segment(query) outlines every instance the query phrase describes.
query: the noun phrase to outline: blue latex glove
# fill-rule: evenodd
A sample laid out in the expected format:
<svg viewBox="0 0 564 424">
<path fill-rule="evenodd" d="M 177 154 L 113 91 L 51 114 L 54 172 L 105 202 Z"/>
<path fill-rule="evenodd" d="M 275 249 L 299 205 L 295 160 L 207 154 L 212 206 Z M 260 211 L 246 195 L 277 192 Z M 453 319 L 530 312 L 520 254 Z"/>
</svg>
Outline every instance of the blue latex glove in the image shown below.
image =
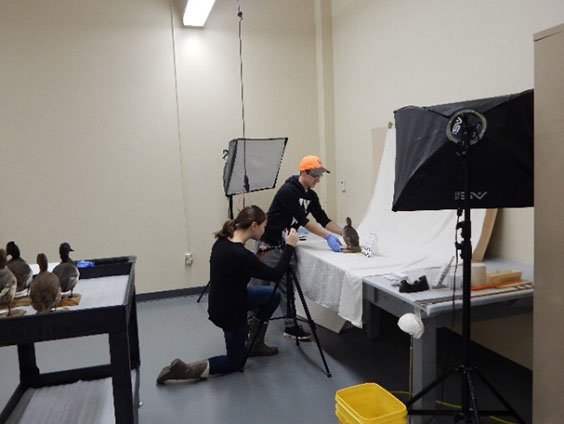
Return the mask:
<svg viewBox="0 0 564 424">
<path fill-rule="evenodd" d="M 335 252 L 341 252 L 341 244 L 339 240 L 335 235 L 331 234 L 330 234 L 325 237 L 325 238 L 330 248 Z"/>
<path fill-rule="evenodd" d="M 76 268 L 81 268 L 92 267 L 95 265 L 94 262 L 85 260 L 82 260 L 78 262 L 76 266 L 78 267 Z"/>
</svg>

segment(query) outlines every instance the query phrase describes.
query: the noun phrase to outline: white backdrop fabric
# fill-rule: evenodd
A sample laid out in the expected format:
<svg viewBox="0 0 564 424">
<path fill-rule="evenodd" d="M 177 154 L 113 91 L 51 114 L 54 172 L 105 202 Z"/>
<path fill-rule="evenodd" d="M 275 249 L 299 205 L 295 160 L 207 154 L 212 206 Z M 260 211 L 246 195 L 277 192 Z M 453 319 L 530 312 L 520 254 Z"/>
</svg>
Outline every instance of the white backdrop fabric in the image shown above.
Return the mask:
<svg viewBox="0 0 564 424">
<path fill-rule="evenodd" d="M 405 272 L 439 266 L 446 264 L 455 253 L 455 240 L 456 210 L 395 212 L 391 211 L 395 173 L 395 129 L 390 129 L 387 135 L 374 193 L 364 217 L 358 228 L 361 244 L 372 233 L 376 234 L 378 250 L 369 259 L 360 253 L 350 254 L 336 253 L 331 251 L 324 240 L 310 234 L 307 241 L 298 243 L 298 274 L 302 288 L 307 297 L 319 304 L 334 311 L 357 327 L 362 327 L 362 280 L 365 276 L 387 274 L 393 272 Z M 486 210 L 472 210 L 472 240 L 476 242 L 480 238 Z"/>
</svg>

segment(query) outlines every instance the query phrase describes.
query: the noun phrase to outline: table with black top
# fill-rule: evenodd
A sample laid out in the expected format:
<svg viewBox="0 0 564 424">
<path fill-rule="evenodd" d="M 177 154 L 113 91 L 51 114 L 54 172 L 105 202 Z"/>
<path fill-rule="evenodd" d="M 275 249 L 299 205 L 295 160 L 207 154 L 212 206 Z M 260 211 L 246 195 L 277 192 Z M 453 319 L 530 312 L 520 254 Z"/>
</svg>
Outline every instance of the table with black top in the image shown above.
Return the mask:
<svg viewBox="0 0 564 424">
<path fill-rule="evenodd" d="M 134 271 L 136 258 L 132 256 L 92 260 L 95 266 L 81 269 L 80 279 L 73 292 L 83 295 L 79 305 L 39 315 L 30 307 L 25 307 L 26 315 L 0 319 L 0 347 L 17 345 L 19 362 L 20 382 L 0 414 L 0 423 L 25 422 L 45 422 L 45 414 L 65 413 L 70 407 L 61 404 L 67 399 L 76 403 L 84 384 L 89 385 L 82 403 L 83 407 L 94 400 L 88 398 L 88 393 L 96 390 L 95 384 L 105 384 L 106 392 L 111 390 L 113 396 L 108 405 L 96 405 L 96 414 L 104 414 L 104 423 L 113 416 L 117 424 L 137 422 L 140 358 L 135 294 Z M 35 343 L 54 340 L 96 335 L 109 334 L 110 364 L 46 373 L 41 373 L 36 362 Z M 58 404 L 52 409 L 37 406 L 42 404 L 42 397 L 53 396 L 53 390 L 63 390 L 56 395 Z M 57 422 L 68 422 L 68 417 L 62 416 Z M 54 422 L 53 416 L 49 415 L 49 419 Z"/>
</svg>

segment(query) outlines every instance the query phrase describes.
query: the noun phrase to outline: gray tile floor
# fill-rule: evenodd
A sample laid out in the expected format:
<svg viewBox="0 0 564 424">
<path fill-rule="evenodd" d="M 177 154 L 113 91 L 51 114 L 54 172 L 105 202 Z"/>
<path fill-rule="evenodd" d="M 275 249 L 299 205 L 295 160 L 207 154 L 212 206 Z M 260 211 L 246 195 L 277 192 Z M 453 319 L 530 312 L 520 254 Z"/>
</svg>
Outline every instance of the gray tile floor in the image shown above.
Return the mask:
<svg viewBox="0 0 564 424">
<path fill-rule="evenodd" d="M 274 357 L 250 358 L 244 372 L 210 378 L 202 381 L 161 386 L 155 385 L 155 378 L 162 367 L 177 356 L 189 362 L 224 353 L 223 333 L 207 319 L 207 298 L 196 304 L 196 296 L 138 303 L 141 358 L 141 382 L 140 395 L 143 405 L 139 411 L 140 423 L 228 423 L 232 424 L 281 423 L 337 423 L 334 413 L 334 396 L 337 389 L 372 380 L 392 391 L 408 389 L 409 338 L 397 329 L 394 318 L 389 317 L 383 323 L 382 337 L 376 341 L 369 340 L 360 329 L 351 328 L 338 335 L 319 327 L 319 334 L 332 375 L 329 379 L 325 374 L 315 343 L 302 343 L 297 348 L 294 342 L 282 337 L 282 321 L 271 322 L 266 341 L 280 348 L 280 354 Z M 109 361 L 107 336 L 97 336 L 36 344 L 38 364 L 42 372 L 101 364 Z M 530 423 L 531 373 L 483 349 L 477 349 L 475 357 L 482 370 L 526 419 Z M 0 404 L 5 403 L 18 383 L 17 352 L 15 347 L 2 347 L 0 351 Z M 439 334 L 439 350 L 443 352 L 460 345 L 460 340 L 448 331 Z M 445 401 L 455 402 L 457 384 L 449 383 L 445 388 Z M 435 419 L 433 423 L 452 422 L 452 419 Z M 438 361 L 443 364 L 447 356 L 444 352 Z"/>
</svg>

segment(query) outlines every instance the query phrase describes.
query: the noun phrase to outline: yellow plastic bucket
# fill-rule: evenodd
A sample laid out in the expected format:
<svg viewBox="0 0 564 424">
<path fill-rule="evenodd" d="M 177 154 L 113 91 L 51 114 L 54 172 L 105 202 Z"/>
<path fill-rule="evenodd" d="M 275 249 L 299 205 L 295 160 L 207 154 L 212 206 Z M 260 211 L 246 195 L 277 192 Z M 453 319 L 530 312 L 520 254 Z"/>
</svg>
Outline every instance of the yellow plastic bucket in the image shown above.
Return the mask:
<svg viewBox="0 0 564 424">
<path fill-rule="evenodd" d="M 406 418 L 407 412 L 405 405 L 393 395 L 376 383 L 365 383 L 338 390 L 335 397 L 336 403 L 336 410 L 335 412 L 340 424 L 407 424 Z"/>
</svg>

